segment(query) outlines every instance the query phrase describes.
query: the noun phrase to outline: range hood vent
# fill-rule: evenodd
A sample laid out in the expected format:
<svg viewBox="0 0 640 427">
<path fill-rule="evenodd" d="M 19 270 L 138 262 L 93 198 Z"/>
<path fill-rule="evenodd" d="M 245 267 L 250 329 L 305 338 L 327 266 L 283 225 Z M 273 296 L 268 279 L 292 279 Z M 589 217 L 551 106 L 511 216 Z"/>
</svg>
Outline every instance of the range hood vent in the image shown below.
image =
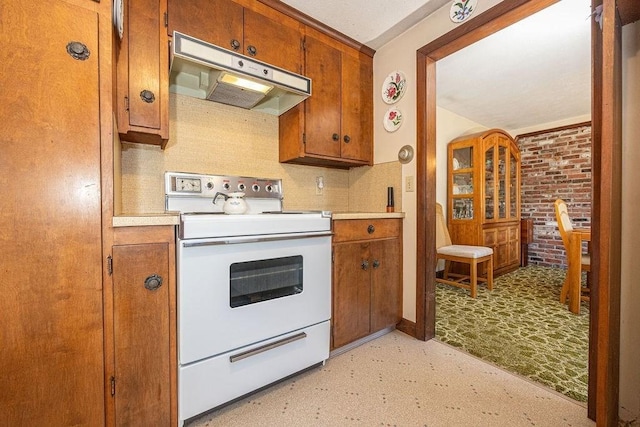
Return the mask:
<svg viewBox="0 0 640 427">
<path fill-rule="evenodd" d="M 304 100 L 311 95 L 311 79 L 261 62 L 175 31 L 173 35 L 170 82 L 170 91 L 177 93 L 279 116 Z"/>
</svg>

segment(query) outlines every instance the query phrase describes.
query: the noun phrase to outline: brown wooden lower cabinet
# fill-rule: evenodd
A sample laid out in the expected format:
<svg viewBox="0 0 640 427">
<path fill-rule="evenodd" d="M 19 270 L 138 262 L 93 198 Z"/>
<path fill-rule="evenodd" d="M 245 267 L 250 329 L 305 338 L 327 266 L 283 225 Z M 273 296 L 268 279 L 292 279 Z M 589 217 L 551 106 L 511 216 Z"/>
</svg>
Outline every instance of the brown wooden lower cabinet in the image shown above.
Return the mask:
<svg viewBox="0 0 640 427">
<path fill-rule="evenodd" d="M 113 291 L 113 326 L 114 360 L 110 392 L 112 396 L 115 425 L 137 425 L 172 426 L 177 424 L 176 399 L 176 305 L 174 256 L 175 251 L 173 226 L 160 227 L 128 227 L 115 229 L 115 244 L 112 251 Z"/>
<path fill-rule="evenodd" d="M 388 327 L 394 326 L 401 320 L 402 302 L 402 219 L 377 219 L 373 220 L 333 220 L 333 275 L 331 348 L 335 349 Z"/>
<path fill-rule="evenodd" d="M 483 241 L 479 244 L 492 248 L 494 252 L 494 275 L 499 275 L 517 269 L 520 264 L 520 221 L 505 223 L 486 224 L 483 228 Z"/>
</svg>

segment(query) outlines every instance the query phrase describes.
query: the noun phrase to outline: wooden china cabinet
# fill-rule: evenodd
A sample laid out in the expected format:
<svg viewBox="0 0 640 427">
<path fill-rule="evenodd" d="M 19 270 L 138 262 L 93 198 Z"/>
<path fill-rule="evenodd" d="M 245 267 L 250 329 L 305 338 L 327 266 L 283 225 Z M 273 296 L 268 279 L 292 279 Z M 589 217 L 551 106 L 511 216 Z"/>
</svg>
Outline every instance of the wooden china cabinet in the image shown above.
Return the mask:
<svg viewBox="0 0 640 427">
<path fill-rule="evenodd" d="M 448 146 L 447 211 L 448 226 L 452 241 L 456 244 L 478 245 L 492 247 L 494 251 L 494 276 L 518 269 L 520 254 L 520 153 L 516 144 L 512 137 L 503 130 L 493 129 L 460 137 L 450 142 Z"/>
</svg>

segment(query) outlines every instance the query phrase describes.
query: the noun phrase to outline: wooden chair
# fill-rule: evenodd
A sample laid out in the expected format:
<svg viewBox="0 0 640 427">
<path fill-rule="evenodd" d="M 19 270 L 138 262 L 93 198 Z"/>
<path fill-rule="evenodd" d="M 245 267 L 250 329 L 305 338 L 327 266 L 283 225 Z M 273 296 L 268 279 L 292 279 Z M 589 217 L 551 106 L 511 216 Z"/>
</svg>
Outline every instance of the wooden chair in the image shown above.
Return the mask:
<svg viewBox="0 0 640 427">
<path fill-rule="evenodd" d="M 443 213 L 443 209 L 441 205 L 436 203 L 436 248 L 437 250 L 436 259 L 445 261 L 445 267 L 442 278 L 436 278 L 436 282 L 450 285 L 470 290 L 471 297 L 476 299 L 477 293 L 477 285 L 478 281 L 485 282 L 489 290 L 493 290 L 493 251 L 490 247 L 479 246 L 453 245 L 448 230 Z M 459 274 L 450 272 L 450 268 L 451 262 L 455 262 L 464 263 L 469 265 L 469 275 Z M 486 277 L 479 277 L 478 270 L 479 266 L 486 261 Z"/>
<path fill-rule="evenodd" d="M 590 301 L 589 293 L 591 281 L 590 266 L 590 254 L 582 252 L 582 240 L 590 241 L 590 230 L 580 229 L 574 229 L 569 216 L 566 203 L 561 199 L 555 200 L 555 212 L 559 230 L 566 252 L 568 269 L 561 292 L 560 298 L 560 302 L 564 304 L 569 296 L 570 310 L 575 313 L 579 313 L 579 300 Z M 587 287 L 582 287 L 581 274 L 583 271 L 587 272 Z M 571 297 L 572 293 L 576 301 L 572 302 Z"/>
</svg>

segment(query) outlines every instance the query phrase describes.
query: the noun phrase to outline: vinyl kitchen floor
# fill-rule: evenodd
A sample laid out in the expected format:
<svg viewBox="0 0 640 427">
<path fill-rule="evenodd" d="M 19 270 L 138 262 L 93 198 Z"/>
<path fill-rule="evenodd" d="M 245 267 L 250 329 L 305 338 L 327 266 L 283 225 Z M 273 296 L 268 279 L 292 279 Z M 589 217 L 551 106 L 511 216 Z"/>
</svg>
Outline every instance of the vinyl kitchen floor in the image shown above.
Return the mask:
<svg viewBox="0 0 640 427">
<path fill-rule="evenodd" d="M 501 369 L 435 340 L 421 342 L 400 332 L 394 331 L 354 349 L 329 359 L 324 366 L 313 369 L 218 410 L 204 415 L 186 424 L 190 427 L 223 426 L 502 426 L 595 426 L 588 418 L 585 406 L 558 393 Z"/>
</svg>

